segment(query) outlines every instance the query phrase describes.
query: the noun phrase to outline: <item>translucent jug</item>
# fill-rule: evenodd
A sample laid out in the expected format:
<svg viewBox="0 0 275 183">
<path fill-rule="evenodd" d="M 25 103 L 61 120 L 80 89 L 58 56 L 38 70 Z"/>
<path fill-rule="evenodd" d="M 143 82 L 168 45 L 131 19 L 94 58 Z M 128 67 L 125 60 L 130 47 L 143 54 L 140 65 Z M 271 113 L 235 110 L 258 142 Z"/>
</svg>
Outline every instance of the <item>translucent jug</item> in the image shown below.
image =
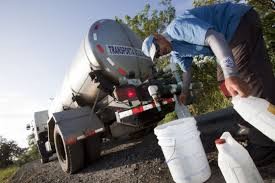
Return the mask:
<svg viewBox="0 0 275 183">
<path fill-rule="evenodd" d="M 256 128 L 268 137 L 274 141 L 275 141 L 275 106 L 271 104 L 266 100 L 264 99 L 251 96 L 245 98 L 238 96 L 236 96 L 232 98 L 232 102 L 234 106 L 234 108 L 242 117 L 245 120 Z"/>
<path fill-rule="evenodd" d="M 219 153 L 218 156 L 218 165 L 227 183 L 262 183 L 264 182 L 255 165 L 247 150 L 234 139 L 229 132 L 224 132 L 220 138 L 215 141 L 215 143 Z"/>
<path fill-rule="evenodd" d="M 191 113 L 189 111 L 188 107 L 183 104 L 180 104 L 178 101 L 176 96 L 174 96 L 175 102 L 175 111 L 179 120 L 181 118 L 191 117 Z"/>
</svg>

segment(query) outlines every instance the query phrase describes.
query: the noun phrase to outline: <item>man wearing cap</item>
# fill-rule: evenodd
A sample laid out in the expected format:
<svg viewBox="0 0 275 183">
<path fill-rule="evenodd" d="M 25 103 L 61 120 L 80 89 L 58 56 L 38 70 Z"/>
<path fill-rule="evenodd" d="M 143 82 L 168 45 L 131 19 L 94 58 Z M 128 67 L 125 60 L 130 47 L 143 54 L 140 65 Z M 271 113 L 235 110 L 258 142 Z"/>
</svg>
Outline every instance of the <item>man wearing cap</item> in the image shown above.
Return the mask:
<svg viewBox="0 0 275 183">
<path fill-rule="evenodd" d="M 217 59 L 217 78 L 221 89 L 224 95 L 228 97 L 239 95 L 243 97 L 250 95 L 267 99 L 270 103 L 275 104 L 275 80 L 271 64 L 265 46 L 259 17 L 255 10 L 250 6 L 243 4 L 235 4 L 228 2 L 219 4 L 199 7 L 185 11 L 183 14 L 175 18 L 167 27 L 164 33 L 160 34 L 155 33 L 147 37 L 144 41 L 142 47 L 142 52 L 154 61 L 157 57 L 171 53 L 170 62 L 178 64 L 183 72 L 183 84 L 182 91 L 179 97 L 180 102 L 184 103 L 188 94 L 188 90 L 191 78 L 191 65 L 194 56 L 199 55 L 209 56 L 215 55 Z M 269 163 L 275 159 L 275 143 L 269 139 L 256 129 L 246 123 L 244 124 L 250 128 L 248 136 L 249 142 L 247 149 L 257 165 L 264 165 Z"/>
</svg>

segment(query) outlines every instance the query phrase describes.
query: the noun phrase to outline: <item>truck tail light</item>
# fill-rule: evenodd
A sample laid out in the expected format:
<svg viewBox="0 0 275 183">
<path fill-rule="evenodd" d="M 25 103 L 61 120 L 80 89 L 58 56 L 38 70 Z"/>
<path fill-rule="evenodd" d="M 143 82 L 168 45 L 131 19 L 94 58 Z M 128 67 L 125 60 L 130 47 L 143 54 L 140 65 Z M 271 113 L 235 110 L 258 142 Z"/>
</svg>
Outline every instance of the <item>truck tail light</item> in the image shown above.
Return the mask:
<svg viewBox="0 0 275 183">
<path fill-rule="evenodd" d="M 118 88 L 115 90 L 115 94 L 118 100 L 122 101 L 127 100 L 136 100 L 137 98 L 137 92 L 135 87 L 131 86 L 129 86 L 125 87 Z"/>
</svg>

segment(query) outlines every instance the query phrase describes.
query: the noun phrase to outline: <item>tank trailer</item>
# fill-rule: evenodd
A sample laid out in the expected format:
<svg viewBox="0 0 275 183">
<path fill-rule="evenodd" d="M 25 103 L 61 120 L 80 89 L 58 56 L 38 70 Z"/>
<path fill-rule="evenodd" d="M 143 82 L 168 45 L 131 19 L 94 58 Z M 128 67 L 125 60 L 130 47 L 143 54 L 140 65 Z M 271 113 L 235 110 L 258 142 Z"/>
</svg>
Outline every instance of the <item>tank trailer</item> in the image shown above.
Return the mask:
<svg viewBox="0 0 275 183">
<path fill-rule="evenodd" d="M 127 25 L 111 20 L 106 19 L 97 21 L 91 26 L 89 31 L 80 46 L 80 48 L 67 73 L 60 91 L 54 99 L 50 108 L 46 111 L 35 112 L 34 116 L 34 120 L 32 125 L 40 154 L 42 163 L 48 162 L 53 153 L 56 153 L 60 164 L 63 170 L 68 173 L 74 173 L 83 168 L 86 163 L 91 163 L 100 157 L 101 147 L 104 139 L 114 139 L 131 135 L 144 130 L 153 129 L 160 120 L 164 118 L 166 114 L 174 110 L 175 102 L 175 95 L 180 93 L 181 89 L 181 81 L 175 78 L 172 72 L 161 72 L 156 70 L 152 61 L 142 53 L 141 49 L 142 41 Z"/>
</svg>

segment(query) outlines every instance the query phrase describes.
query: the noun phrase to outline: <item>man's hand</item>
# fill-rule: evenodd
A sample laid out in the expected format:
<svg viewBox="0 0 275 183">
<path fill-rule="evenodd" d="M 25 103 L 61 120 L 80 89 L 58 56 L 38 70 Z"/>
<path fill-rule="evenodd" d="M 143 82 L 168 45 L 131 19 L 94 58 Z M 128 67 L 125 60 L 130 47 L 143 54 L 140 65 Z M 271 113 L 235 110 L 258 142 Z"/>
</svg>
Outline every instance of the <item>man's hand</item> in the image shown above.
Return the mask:
<svg viewBox="0 0 275 183">
<path fill-rule="evenodd" d="M 231 96 L 235 96 L 238 95 L 242 97 L 247 97 L 250 93 L 248 84 L 240 79 L 239 77 L 233 76 L 231 77 L 229 77 L 225 79 L 225 85 L 228 91 L 231 95 Z"/>
<path fill-rule="evenodd" d="M 181 93 L 178 97 L 179 104 L 183 105 L 184 104 L 185 104 L 187 98 L 187 94 L 185 92 L 181 92 Z"/>
</svg>

